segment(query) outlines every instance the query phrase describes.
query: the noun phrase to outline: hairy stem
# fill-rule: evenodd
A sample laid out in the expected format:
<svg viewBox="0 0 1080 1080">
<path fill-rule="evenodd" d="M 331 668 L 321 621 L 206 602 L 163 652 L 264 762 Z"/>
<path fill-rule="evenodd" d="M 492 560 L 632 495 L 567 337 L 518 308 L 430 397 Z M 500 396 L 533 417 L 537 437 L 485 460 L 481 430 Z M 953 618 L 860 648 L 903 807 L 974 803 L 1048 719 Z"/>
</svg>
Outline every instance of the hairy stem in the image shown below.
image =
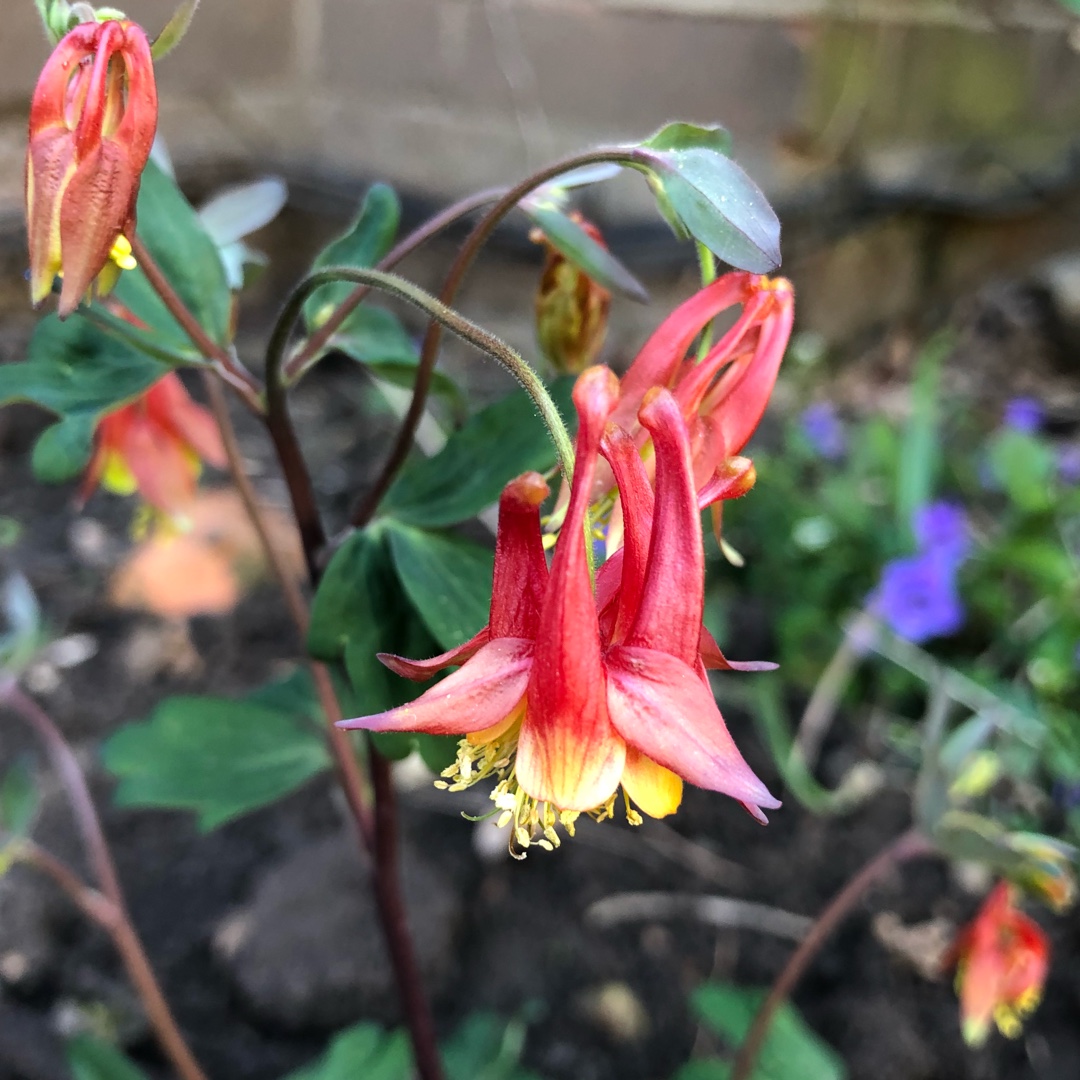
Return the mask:
<svg viewBox="0 0 1080 1080">
<path fill-rule="evenodd" d="M 467 196 L 443 210 L 396 244 L 376 266 L 378 270 L 390 270 L 411 253 L 465 217 L 502 196 L 506 188 L 495 188 Z M 290 384 L 300 377 L 315 362 L 334 334 L 371 291 L 372 285 L 358 284 L 324 323 L 283 366 L 283 382 Z"/>
<path fill-rule="evenodd" d="M 505 193 L 478 223 L 466 239 L 448 272 L 438 297 L 442 304 L 451 305 L 469 268 L 497 226 L 527 195 L 559 175 L 587 165 L 608 162 L 631 164 L 635 159 L 634 149 L 610 148 L 585 153 L 556 163 L 527 178 Z M 417 428 L 424 413 L 441 339 L 441 324 L 433 316 L 424 338 L 410 405 L 400 427 L 396 441 L 373 487 L 351 516 L 353 524 L 360 528 L 371 519 L 410 452 Z"/>
<path fill-rule="evenodd" d="M 268 347 L 267 372 L 267 399 L 271 417 L 284 405 L 281 369 L 291 330 L 307 298 L 323 285 L 340 281 L 358 282 L 408 301 L 425 311 L 436 325 L 442 325 L 492 358 L 512 374 L 530 395 L 551 435 L 567 479 L 571 479 L 573 471 L 573 446 L 559 412 L 542 381 L 522 357 L 506 343 L 405 279 L 383 271 L 345 267 L 330 267 L 312 274 L 296 288 L 283 309 Z"/>
<path fill-rule="evenodd" d="M 730 1080 L 749 1080 L 777 1010 L 789 996 L 812 961 L 835 929 L 867 891 L 895 866 L 910 859 L 933 853 L 934 847 L 918 830 L 911 830 L 895 840 L 860 869 L 826 907 L 773 984 L 757 1012 L 736 1057 Z"/>
<path fill-rule="evenodd" d="M 137 233 L 132 239 L 132 252 L 147 279 L 170 313 L 200 352 L 224 380 L 256 415 L 261 415 L 264 410 L 259 386 L 253 377 L 229 350 L 215 342 L 201 325 L 168 280 Z"/>
<path fill-rule="evenodd" d="M 75 896 L 81 907 L 110 933 L 163 1050 L 183 1080 L 207 1080 L 176 1023 L 130 918 L 112 856 L 85 778 L 72 750 L 48 714 L 20 688 L 15 680 L 10 678 L 0 686 L 0 698 L 29 724 L 44 745 L 55 770 L 65 790 L 102 895 L 108 901 L 109 909 L 93 901 L 94 894 L 89 891 L 56 860 L 31 858 L 65 888 L 81 886 Z"/>
</svg>

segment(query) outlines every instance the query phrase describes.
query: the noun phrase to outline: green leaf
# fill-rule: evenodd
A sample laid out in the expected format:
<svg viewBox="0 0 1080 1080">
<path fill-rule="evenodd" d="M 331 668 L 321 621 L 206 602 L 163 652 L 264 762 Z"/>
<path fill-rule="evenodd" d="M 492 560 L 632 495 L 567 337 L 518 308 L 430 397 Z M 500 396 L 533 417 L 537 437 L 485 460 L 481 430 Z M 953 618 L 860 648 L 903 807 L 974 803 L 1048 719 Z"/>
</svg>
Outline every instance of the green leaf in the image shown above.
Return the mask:
<svg viewBox="0 0 1080 1080">
<path fill-rule="evenodd" d="M 284 1080 L 371 1080 L 409 1080 L 412 1074 L 412 1055 L 408 1038 L 404 1030 L 386 1034 L 379 1028 L 369 1023 L 361 1023 L 335 1035 L 327 1052 L 315 1062 L 289 1074 Z"/>
<path fill-rule="evenodd" d="M 190 696 L 171 698 L 160 704 L 148 721 L 127 724 L 107 740 L 102 751 L 105 766 L 120 780 L 114 797 L 117 805 L 195 810 L 200 829 L 206 831 L 285 796 L 330 766 L 321 731 L 311 719 L 312 709 L 280 708 L 255 701 Z"/>
<path fill-rule="evenodd" d="M 442 1055 L 448 1080 L 535 1080 L 535 1074 L 522 1068 L 519 1062 L 524 1043 L 525 1025 L 521 1019 L 505 1020 L 493 1013 L 481 1012 L 467 1016 L 444 1047 Z"/>
<path fill-rule="evenodd" d="M 767 273 L 780 264 L 780 223 L 764 195 L 744 171 L 729 157 L 730 145 L 725 131 L 686 124 L 673 124 L 666 127 L 637 148 L 634 157 L 639 168 L 644 166 L 659 200 L 660 207 L 677 233 L 691 235 L 731 266 L 757 273 Z"/>
<path fill-rule="evenodd" d="M 348 231 L 321 251 L 313 263 L 312 270 L 336 266 L 370 268 L 380 261 L 392 246 L 400 221 L 400 204 L 394 189 L 384 184 L 375 184 L 367 192 L 357 217 Z M 304 316 L 309 332 L 313 332 L 326 322 L 337 306 L 355 288 L 351 283 L 343 282 L 323 286 L 314 292 L 304 305 Z"/>
<path fill-rule="evenodd" d="M 218 249 L 202 224 L 197 213 L 173 181 L 152 159 L 143 172 L 137 206 L 139 235 L 170 283 L 204 329 L 215 342 L 224 345 L 230 341 L 232 316 L 232 296 Z M 140 268 L 122 273 L 113 295 L 165 341 L 197 357 L 186 334 L 168 311 Z"/>
<path fill-rule="evenodd" d="M 88 1034 L 79 1034 L 68 1041 L 65 1048 L 67 1060 L 74 1080 L 147 1080 L 146 1075 L 139 1069 L 121 1052 L 109 1043 Z"/>
<path fill-rule="evenodd" d="M 362 305 L 348 317 L 340 330 L 332 336 L 327 348 L 339 351 L 362 364 L 391 364 L 408 365 L 415 369 L 418 361 L 418 351 L 413 341 L 400 322 L 392 313 L 380 308 Z"/>
<path fill-rule="evenodd" d="M 1036 437 L 1010 429 L 1006 429 L 997 433 L 989 443 L 989 461 L 993 474 L 1005 490 L 1009 498 L 1019 510 L 1029 513 L 1039 513 L 1049 510 L 1053 504 L 1053 481 L 1056 471 L 1056 460 L 1050 447 Z"/>
<path fill-rule="evenodd" d="M 428 532 L 393 522 L 388 535 L 394 565 L 405 592 L 431 634 L 444 649 L 450 649 L 464 642 L 477 633 L 487 622 L 490 603 L 493 562 L 493 551 L 451 534 Z"/>
<path fill-rule="evenodd" d="M 939 387 L 941 367 L 953 348 L 954 340 L 951 332 L 943 331 L 932 338 L 923 348 L 918 359 L 912 390 L 912 411 L 905 430 L 897 468 L 897 512 L 900 528 L 908 532 L 915 512 L 932 500 L 940 458 L 939 419 Z"/>
<path fill-rule="evenodd" d="M 151 55 L 154 60 L 159 60 L 169 54 L 180 42 L 188 30 L 199 4 L 199 0 L 182 0 L 164 28 L 153 42 L 151 48 Z"/>
<path fill-rule="evenodd" d="M 63 323 L 54 313 L 40 320 L 30 340 L 25 361 L 0 366 L 0 405 L 18 401 L 34 403 L 64 419 L 60 430 L 47 429 L 34 452 L 34 467 L 41 479 L 56 480 L 68 479 L 83 469 L 90 452 L 90 435 L 102 416 L 134 398 L 167 373 L 168 367 L 94 326 L 87 318 L 77 313 Z"/>
<path fill-rule="evenodd" d="M 32 761 L 29 757 L 20 757 L 10 767 L 0 782 L 0 829 L 10 835 L 21 836 L 26 834 L 37 811 L 39 800 L 39 793 L 35 779 Z"/>
<path fill-rule="evenodd" d="M 466 521 L 497 501 L 504 485 L 512 478 L 530 470 L 545 472 L 556 464 L 556 455 L 548 434 L 529 396 L 522 390 L 518 390 L 474 415 L 461 429 L 451 435 L 442 451 L 430 459 L 414 458 L 400 473 L 383 502 L 382 511 L 401 521 L 420 526 L 439 527 Z M 550 389 L 563 415 L 572 415 L 568 402 L 574 379 L 559 379 Z"/>
<path fill-rule="evenodd" d="M 844 1064 L 834 1050 L 809 1028 L 790 1004 L 783 1004 L 775 1014 L 751 1080 L 843 1080 L 848 1075 Z M 692 996 L 692 1004 L 702 1021 L 734 1046 L 738 1045 L 745 1037 L 764 995 L 764 990 L 742 988 L 719 982 L 708 982 L 699 987 Z"/>
<path fill-rule="evenodd" d="M 353 533 L 335 554 L 321 580 L 313 602 L 307 645 L 309 653 L 319 659 L 341 664 L 349 679 L 353 716 L 383 711 L 408 701 L 420 691 L 416 685 L 396 675 L 380 663 L 376 655 L 381 651 L 424 657 L 440 651 L 402 591 L 388 545 L 386 527 L 378 524 Z M 405 756 L 413 746 L 411 734 L 406 741 L 385 740 L 385 752 L 392 757 Z"/>
<path fill-rule="evenodd" d="M 541 230 L 552 245 L 596 282 L 610 291 L 620 293 L 640 303 L 647 303 L 649 299 L 647 290 L 613 254 L 585 231 L 580 224 L 552 203 L 540 201 L 525 201 L 521 208 Z"/>
</svg>

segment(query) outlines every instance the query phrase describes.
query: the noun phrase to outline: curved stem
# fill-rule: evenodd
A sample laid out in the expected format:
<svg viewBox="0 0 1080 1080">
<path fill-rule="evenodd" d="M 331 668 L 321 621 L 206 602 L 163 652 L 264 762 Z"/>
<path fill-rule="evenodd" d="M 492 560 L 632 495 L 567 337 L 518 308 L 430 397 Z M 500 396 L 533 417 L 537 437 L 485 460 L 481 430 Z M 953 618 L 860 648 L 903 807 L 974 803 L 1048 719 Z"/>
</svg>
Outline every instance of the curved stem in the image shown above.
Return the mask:
<svg viewBox="0 0 1080 1080">
<path fill-rule="evenodd" d="M 411 253 L 460 220 L 503 195 L 505 188 L 495 188 L 479 192 L 461 199 L 427 221 L 398 243 L 376 265 L 376 269 L 389 270 Z M 368 295 L 373 287 L 361 283 L 345 298 L 329 318 L 304 344 L 299 351 L 284 364 L 283 381 L 288 385 L 301 377 L 316 360 L 345 320 Z"/>
<path fill-rule="evenodd" d="M 867 891 L 893 867 L 912 858 L 930 854 L 936 849 L 918 830 L 911 830 L 899 837 L 861 868 L 830 902 L 784 967 L 759 1008 L 736 1056 L 730 1080 L 749 1080 L 777 1009 L 787 999 L 810 964 L 835 929 Z"/>
<path fill-rule="evenodd" d="M 331 267 L 317 272 L 304 280 L 289 297 L 276 326 L 267 350 L 267 398 L 270 415 L 275 415 L 283 405 L 284 388 L 281 375 L 282 360 L 293 325 L 308 297 L 323 285 L 339 281 L 354 281 L 380 290 L 408 301 L 425 311 L 436 325 L 442 325 L 498 362 L 517 379 L 535 403 L 551 435 L 567 479 L 571 479 L 573 470 L 573 446 L 557 408 L 542 381 L 522 357 L 506 343 L 405 279 L 383 271 L 345 267 Z"/>
<path fill-rule="evenodd" d="M 95 894 L 85 889 L 74 875 L 55 874 L 63 866 L 54 861 L 34 859 L 64 887 L 77 884 L 82 888 L 75 894 L 82 908 L 110 933 L 163 1050 L 183 1080 L 207 1080 L 177 1025 L 130 918 L 110 850 L 84 776 L 72 750 L 48 714 L 20 688 L 14 679 L 8 678 L 0 687 L 0 699 L 26 720 L 43 743 L 68 797 L 99 887 L 109 907 L 90 902 Z"/>
<path fill-rule="evenodd" d="M 212 339 L 175 290 L 137 233 L 132 238 L 132 253 L 147 279 L 167 309 L 195 346 L 222 378 L 241 398 L 253 413 L 260 415 L 265 412 L 258 383 L 229 350 Z"/>
<path fill-rule="evenodd" d="M 635 148 L 606 148 L 567 158 L 534 174 L 507 191 L 478 223 L 463 244 L 445 279 L 438 300 L 445 305 L 451 305 L 467 272 L 481 249 L 498 225 L 518 204 L 521 200 L 542 185 L 562 174 L 587 165 L 609 162 L 632 164 L 640 160 Z M 441 337 L 441 326 L 434 318 L 429 324 L 422 346 L 410 407 L 403 420 L 393 447 L 374 486 L 352 515 L 352 523 L 360 528 L 370 520 L 408 456 L 426 405 Z"/>
</svg>

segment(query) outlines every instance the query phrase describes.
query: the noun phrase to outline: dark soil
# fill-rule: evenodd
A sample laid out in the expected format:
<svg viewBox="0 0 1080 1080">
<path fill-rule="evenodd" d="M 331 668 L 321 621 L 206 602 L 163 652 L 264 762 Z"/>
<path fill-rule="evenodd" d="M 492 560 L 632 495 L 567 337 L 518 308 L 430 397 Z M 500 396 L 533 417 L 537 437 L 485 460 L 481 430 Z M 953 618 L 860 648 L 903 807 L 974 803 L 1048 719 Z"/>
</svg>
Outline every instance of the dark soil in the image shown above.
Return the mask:
<svg viewBox="0 0 1080 1080">
<path fill-rule="evenodd" d="M 90 767 L 134 918 L 195 1053 L 215 1080 L 272 1080 L 318 1054 L 332 1029 L 366 1016 L 388 1023 L 397 1019 L 373 916 L 356 895 L 364 876 L 335 873 L 332 857 L 319 862 L 334 897 L 308 889 L 283 898 L 296 859 L 326 843 L 351 858 L 341 809 L 327 782 L 317 781 L 275 806 L 200 836 L 189 814 L 110 809 L 110 782 L 93 763 L 99 739 L 173 692 L 239 693 L 277 674 L 296 656 L 296 643 L 274 591 L 261 587 L 226 618 L 196 620 L 190 633 L 203 668 L 193 675 L 170 672 L 170 641 L 152 618 L 115 611 L 104 602 L 103 572 L 122 552 L 130 507 L 108 496 L 96 496 L 85 515 L 97 522 L 89 549 L 66 490 L 39 486 L 29 477 L 28 450 L 38 421 L 27 410 L 14 410 L 2 424 L 0 511 L 23 525 L 22 539 L 6 561 L 28 575 L 57 634 L 91 634 L 99 652 L 38 694 Z M 755 986 L 774 979 L 793 946 L 760 932 L 709 928 L 683 918 L 599 929 L 584 920 L 591 903 L 624 891 L 657 890 L 734 896 L 813 916 L 861 865 L 909 825 L 906 797 L 892 786 L 847 818 L 819 820 L 790 800 L 763 829 L 727 799 L 692 790 L 670 826 L 590 825 L 555 853 L 535 852 L 524 862 L 481 858 L 474 849 L 474 826 L 457 815 L 455 799 L 424 784 L 403 790 L 401 797 L 414 923 L 446 926 L 426 947 L 440 1030 L 446 1034 L 476 1008 L 529 1017 L 525 1062 L 549 1080 L 661 1080 L 692 1056 L 725 1050 L 698 1025 L 687 1005 L 688 993 L 710 976 Z M 994 1036 L 986 1050 L 972 1052 L 960 1040 L 956 999 L 948 980 L 929 981 L 886 951 L 870 929 L 873 913 L 892 910 L 908 925 L 941 916 L 958 925 L 977 904 L 937 861 L 908 864 L 873 892 L 821 953 L 794 997 L 808 1022 L 845 1057 L 853 1080 L 1075 1080 L 1080 1074 L 1080 937 L 1075 919 L 1046 920 L 1056 951 L 1045 1002 L 1015 1043 Z M 74 1012 L 104 1016 L 148 1073 L 167 1076 L 107 938 L 82 920 L 52 887 L 19 868 L 0 884 L 0 1080 L 66 1079 L 58 1035 Z M 302 388 L 299 403 L 319 491 L 332 515 L 344 512 L 346 490 L 370 473 L 392 428 L 388 420 L 356 422 L 364 403 L 355 371 L 330 364 Z M 35 838 L 68 858 L 79 858 L 62 797 L 50 786 Z M 746 717 L 731 712 L 732 731 L 755 768 L 779 795 L 781 786 Z M 259 991 L 228 936 L 239 925 L 265 937 Z M 281 494 L 257 430 L 244 424 L 245 453 L 260 464 L 258 481 L 268 496 Z M 305 964 L 343 924 L 353 929 L 330 945 L 350 961 L 332 978 Z M 862 742 L 862 732 L 845 728 L 833 734 L 821 767 L 826 776 Z M 0 725 L 0 766 L 31 745 L 12 716 Z M 18 357 L 29 323 L 15 318 L 4 328 L 3 354 Z M 264 912 L 287 913 L 310 929 L 310 940 L 257 918 Z M 152 654 L 157 640 L 160 664 L 132 665 L 136 643 Z M 644 1009 L 644 1024 L 626 996 L 602 993 L 620 983 Z M 308 983 L 284 986 L 300 970 Z"/>
</svg>

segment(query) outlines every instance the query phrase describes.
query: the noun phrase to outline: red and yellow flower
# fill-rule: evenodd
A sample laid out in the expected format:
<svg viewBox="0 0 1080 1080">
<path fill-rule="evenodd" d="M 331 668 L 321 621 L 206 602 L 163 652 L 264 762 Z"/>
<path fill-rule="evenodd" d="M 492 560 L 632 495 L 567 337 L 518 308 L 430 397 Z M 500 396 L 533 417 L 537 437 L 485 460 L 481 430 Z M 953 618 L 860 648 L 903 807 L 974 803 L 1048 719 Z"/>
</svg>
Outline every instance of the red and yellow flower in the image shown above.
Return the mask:
<svg viewBox="0 0 1080 1080">
<path fill-rule="evenodd" d="M 94 451 L 83 482 L 84 499 L 99 485 L 121 496 L 139 493 L 151 515 L 180 526 L 194 498 L 203 462 L 220 468 L 226 466 L 226 456 L 217 424 L 210 412 L 190 399 L 178 375 L 171 371 L 135 400 L 106 415 L 97 426 Z"/>
<path fill-rule="evenodd" d="M 704 564 L 698 496 L 694 483 L 689 436 L 679 403 L 661 387 L 643 395 L 638 417 L 655 446 L 655 479 L 651 486 L 641 464 L 629 466 L 625 448 L 630 440 L 608 424 L 619 399 L 618 381 L 607 368 L 591 368 L 580 376 L 573 395 L 579 423 L 569 504 L 549 572 L 544 556 L 538 509 L 548 490 L 539 475 L 529 473 L 508 484 L 501 501 L 490 626 L 464 647 L 424 663 L 383 656 L 389 667 L 415 679 L 455 662 L 460 668 L 410 704 L 376 715 L 342 722 L 345 727 L 464 735 L 456 764 L 447 773 L 450 788 L 461 788 L 492 774 L 499 779 L 492 796 L 520 846 L 557 844 L 556 823 L 571 829 L 579 813 L 609 817 L 621 787 L 630 819 L 671 814 L 681 802 L 683 780 L 731 795 L 763 821 L 762 809 L 779 805 L 745 762 L 729 734 L 711 693 L 702 660 Z M 601 569 L 594 592 L 583 533 L 600 455 L 617 471 L 631 509 L 624 554 Z"/>
<path fill-rule="evenodd" d="M 978 1046 L 986 1041 L 992 1021 L 1004 1035 L 1013 1039 L 1020 1034 L 1023 1021 L 1039 1004 L 1049 965 L 1049 943 L 1041 927 L 1016 907 L 1017 888 L 1004 880 L 995 886 L 973 920 L 961 933 L 951 950 L 950 959 L 956 966 L 956 985 L 960 999 L 964 1039 L 971 1045 Z"/>
<path fill-rule="evenodd" d="M 50 294 L 56 274 L 64 275 L 58 309 L 62 318 L 74 311 L 101 273 L 107 271 L 100 284 L 104 292 L 120 269 L 134 266 L 129 238 L 133 235 L 139 182 L 153 143 L 157 120 L 157 96 L 150 48 L 145 32 L 132 21 L 111 19 L 77 25 L 59 42 L 40 75 L 31 104 L 26 175 L 26 201 L 32 301 L 37 305 Z"/>
</svg>

